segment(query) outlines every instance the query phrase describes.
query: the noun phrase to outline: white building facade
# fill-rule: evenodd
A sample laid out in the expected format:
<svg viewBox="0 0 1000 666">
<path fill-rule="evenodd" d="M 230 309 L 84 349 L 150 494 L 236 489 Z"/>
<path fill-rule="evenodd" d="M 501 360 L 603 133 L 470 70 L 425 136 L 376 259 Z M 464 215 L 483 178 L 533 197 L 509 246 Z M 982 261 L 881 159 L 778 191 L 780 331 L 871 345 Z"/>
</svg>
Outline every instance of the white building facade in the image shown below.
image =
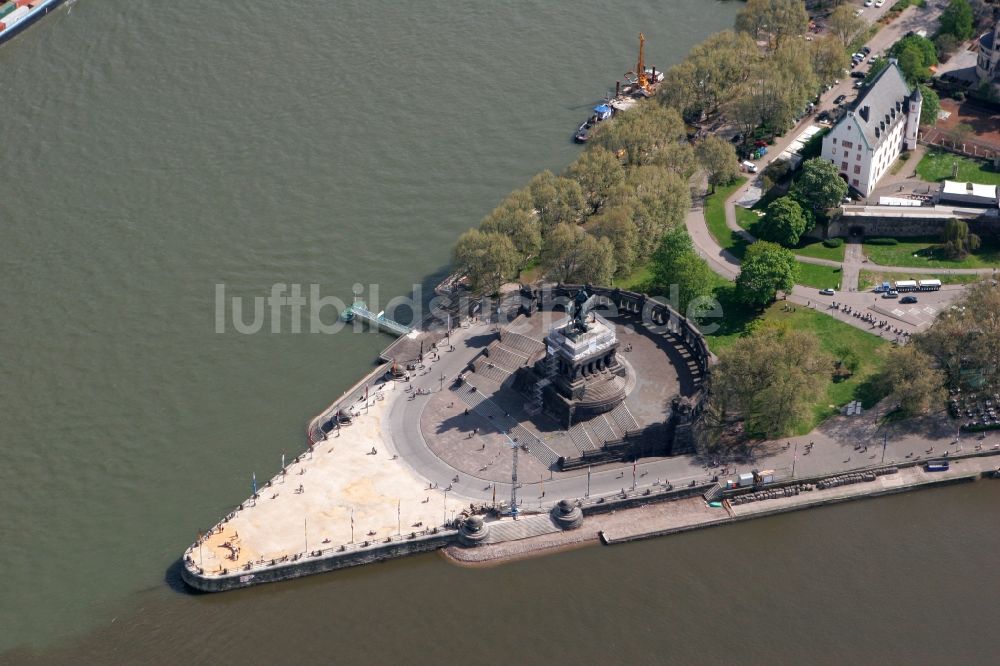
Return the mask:
<svg viewBox="0 0 1000 666">
<path fill-rule="evenodd" d="M 865 196 L 870 195 L 879 180 L 896 160 L 903 149 L 912 150 L 917 144 L 922 97 L 918 89 L 910 89 L 895 61 L 891 60 L 889 65 L 867 88 L 848 113 L 838 122 L 824 138 L 821 156 L 836 166 L 842 178 L 855 190 Z"/>
</svg>

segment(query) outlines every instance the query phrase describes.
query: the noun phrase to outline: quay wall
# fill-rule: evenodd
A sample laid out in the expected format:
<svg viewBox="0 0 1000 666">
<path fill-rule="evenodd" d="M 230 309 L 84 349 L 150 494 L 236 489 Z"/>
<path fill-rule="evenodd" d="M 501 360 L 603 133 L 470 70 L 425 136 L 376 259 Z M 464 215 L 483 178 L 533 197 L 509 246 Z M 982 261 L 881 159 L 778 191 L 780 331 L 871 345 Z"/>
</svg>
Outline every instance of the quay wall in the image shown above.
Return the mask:
<svg viewBox="0 0 1000 666">
<path fill-rule="evenodd" d="M 366 547 L 360 545 L 344 551 L 318 551 L 320 555 L 303 555 L 298 560 L 276 565 L 267 565 L 247 570 L 239 570 L 223 575 L 202 576 L 190 563 L 183 563 L 181 568 L 182 578 L 190 587 L 203 592 L 219 592 L 292 579 L 436 550 L 457 542 L 457 531 L 449 530 L 402 540 L 395 539 L 389 543 L 378 543 Z"/>
<path fill-rule="evenodd" d="M 873 488 L 866 485 L 858 485 L 860 492 L 848 495 L 816 497 L 807 493 L 797 496 L 801 501 L 743 514 L 735 514 L 727 508 L 729 515 L 721 519 L 615 537 L 609 537 L 603 531 L 598 535 L 602 544 L 611 545 L 659 537 L 721 525 L 726 525 L 796 511 L 810 509 L 852 501 L 861 500 L 908 492 L 922 489 L 970 482 L 989 476 L 988 472 L 974 470 L 962 475 L 908 482 L 898 486 Z M 832 474 L 821 478 L 831 478 L 840 474 Z M 762 499 L 761 504 L 768 502 Z"/>
<path fill-rule="evenodd" d="M 321 427 L 324 422 L 335 416 L 342 407 L 357 400 L 357 395 L 375 386 L 389 370 L 392 365 L 391 361 L 381 364 L 348 389 L 337 399 L 310 422 L 307 428 L 307 432 L 310 446 L 327 438 Z"/>
</svg>

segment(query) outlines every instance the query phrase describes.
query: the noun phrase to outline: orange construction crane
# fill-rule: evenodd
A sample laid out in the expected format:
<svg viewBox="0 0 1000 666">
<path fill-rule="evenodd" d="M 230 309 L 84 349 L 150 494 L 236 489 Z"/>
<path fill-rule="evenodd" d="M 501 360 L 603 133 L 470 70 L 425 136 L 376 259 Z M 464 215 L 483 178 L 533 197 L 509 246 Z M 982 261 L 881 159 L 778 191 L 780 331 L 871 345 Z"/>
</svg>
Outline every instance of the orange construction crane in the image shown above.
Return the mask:
<svg viewBox="0 0 1000 666">
<path fill-rule="evenodd" d="M 650 76 L 647 74 L 644 61 L 644 43 L 645 39 L 643 33 L 639 33 L 639 54 L 637 63 L 634 71 L 625 72 L 625 77 L 627 81 L 638 89 L 647 93 L 651 93 L 652 91 Z"/>
<path fill-rule="evenodd" d="M 644 61 L 644 35 L 640 31 L 639 36 L 639 51 L 638 60 L 635 71 L 637 76 L 639 88 L 640 87 L 645 90 L 649 90 L 649 81 L 646 73 Z"/>
</svg>

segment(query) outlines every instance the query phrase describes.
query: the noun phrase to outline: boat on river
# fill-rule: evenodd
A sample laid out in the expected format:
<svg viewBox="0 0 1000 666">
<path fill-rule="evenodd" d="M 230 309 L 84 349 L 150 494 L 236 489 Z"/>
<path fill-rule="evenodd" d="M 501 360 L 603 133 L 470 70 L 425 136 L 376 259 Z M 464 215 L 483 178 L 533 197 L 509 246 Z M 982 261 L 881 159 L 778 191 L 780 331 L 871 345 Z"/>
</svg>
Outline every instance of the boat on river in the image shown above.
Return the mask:
<svg viewBox="0 0 1000 666">
<path fill-rule="evenodd" d="M 57 7 L 64 0 L 9 0 L 0 5 L 0 43 L 5 42 Z"/>
</svg>

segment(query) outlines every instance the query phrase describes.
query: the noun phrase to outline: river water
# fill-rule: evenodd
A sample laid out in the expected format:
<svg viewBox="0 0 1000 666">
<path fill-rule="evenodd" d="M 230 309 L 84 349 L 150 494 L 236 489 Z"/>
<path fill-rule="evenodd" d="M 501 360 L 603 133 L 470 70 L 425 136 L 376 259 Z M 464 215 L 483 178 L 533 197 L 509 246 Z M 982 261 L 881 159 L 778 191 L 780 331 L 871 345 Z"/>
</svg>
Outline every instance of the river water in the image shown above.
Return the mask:
<svg viewBox="0 0 1000 666">
<path fill-rule="evenodd" d="M 325 295 L 349 301 L 353 284 L 378 285 L 379 303 L 435 282 L 445 271 L 452 241 L 506 195 L 544 167 L 559 171 L 579 152 L 568 138 L 593 103 L 634 61 L 637 31 L 647 35 L 647 62 L 666 67 L 711 32 L 730 26 L 738 4 L 705 0 L 627 0 L 611 3 L 524 0 L 490 3 L 301 0 L 295 3 L 126 0 L 77 0 L 0 49 L 4 186 L 0 198 L 0 436 L 0 568 L 0 661 L 135 663 L 285 661 L 294 656 L 337 662 L 513 657 L 522 662 L 611 659 L 625 662 L 787 659 L 821 661 L 984 659 L 991 654 L 982 630 L 997 622 L 995 505 L 1000 488 L 982 484 L 824 510 L 612 549 L 591 548 L 488 570 L 456 569 L 432 555 L 223 595 L 197 597 L 179 591 L 172 563 L 197 534 L 250 493 L 250 474 L 266 479 L 303 446 L 306 421 L 363 374 L 388 340 L 379 334 L 294 334 L 290 318 L 267 319 L 263 331 L 249 336 L 216 317 L 216 284 L 230 296 L 267 296 L 275 283 L 317 284 Z"/>
</svg>

